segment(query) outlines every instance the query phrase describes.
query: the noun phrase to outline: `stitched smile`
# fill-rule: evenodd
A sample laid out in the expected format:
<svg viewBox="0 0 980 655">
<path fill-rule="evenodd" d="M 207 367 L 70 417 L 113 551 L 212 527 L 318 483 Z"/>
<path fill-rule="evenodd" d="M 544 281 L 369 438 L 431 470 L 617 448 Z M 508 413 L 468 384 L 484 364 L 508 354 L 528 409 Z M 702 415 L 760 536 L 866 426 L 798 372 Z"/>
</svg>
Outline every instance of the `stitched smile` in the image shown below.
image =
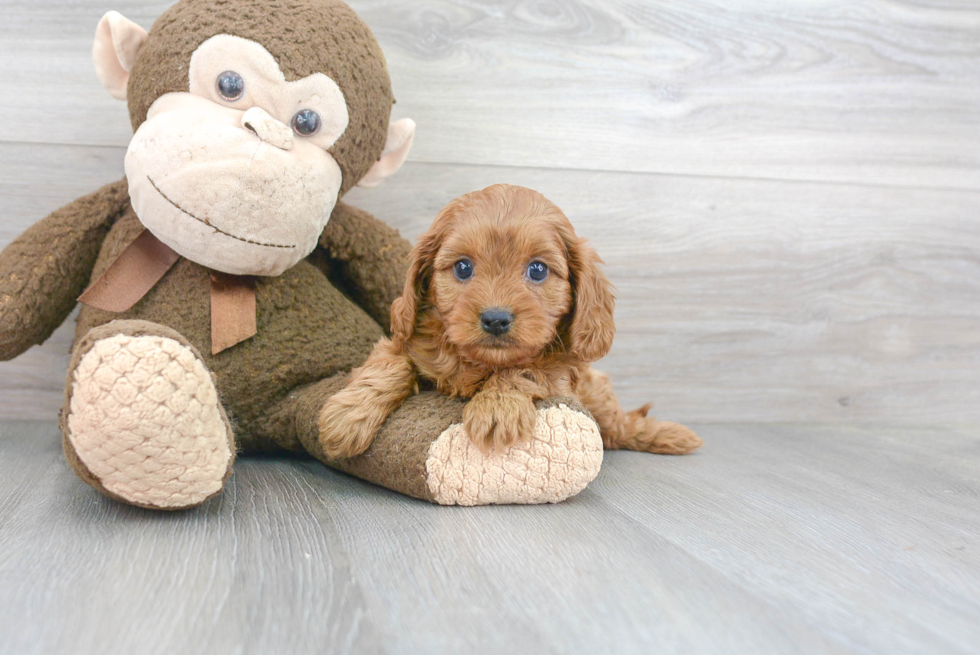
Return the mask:
<svg viewBox="0 0 980 655">
<path fill-rule="evenodd" d="M 229 237 L 249 244 L 267 247 L 287 249 L 295 249 L 296 245 L 285 245 L 259 242 L 240 237 L 225 231 L 211 224 L 209 220 L 200 218 L 189 212 L 180 206 L 163 192 L 148 175 L 148 180 L 153 187 L 164 199 L 181 212 L 221 234 Z"/>
</svg>

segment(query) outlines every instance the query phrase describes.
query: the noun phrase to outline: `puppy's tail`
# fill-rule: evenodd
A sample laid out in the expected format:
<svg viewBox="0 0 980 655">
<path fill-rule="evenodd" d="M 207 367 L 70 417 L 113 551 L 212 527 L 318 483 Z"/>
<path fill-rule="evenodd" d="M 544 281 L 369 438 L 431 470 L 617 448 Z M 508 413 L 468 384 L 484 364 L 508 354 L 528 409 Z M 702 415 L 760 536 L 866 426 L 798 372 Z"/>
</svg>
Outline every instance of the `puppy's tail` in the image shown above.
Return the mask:
<svg viewBox="0 0 980 655">
<path fill-rule="evenodd" d="M 681 455 L 688 454 L 702 445 L 702 441 L 698 435 L 685 426 L 673 422 L 658 421 L 653 417 L 648 417 L 650 403 L 640 408 L 626 414 L 624 427 L 614 439 L 607 440 L 606 447 L 612 449 L 624 449 L 670 455 Z"/>
</svg>

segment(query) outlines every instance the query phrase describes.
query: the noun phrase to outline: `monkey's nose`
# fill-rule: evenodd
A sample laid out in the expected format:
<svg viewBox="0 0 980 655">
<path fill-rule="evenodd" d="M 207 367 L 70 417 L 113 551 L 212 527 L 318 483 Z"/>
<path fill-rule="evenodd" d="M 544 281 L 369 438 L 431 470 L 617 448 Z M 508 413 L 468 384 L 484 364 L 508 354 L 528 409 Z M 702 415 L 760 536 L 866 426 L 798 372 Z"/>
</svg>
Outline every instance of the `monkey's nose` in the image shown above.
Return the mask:
<svg viewBox="0 0 980 655">
<path fill-rule="evenodd" d="M 263 141 L 271 145 L 284 150 L 289 150 L 293 147 L 292 131 L 288 126 L 277 120 L 260 107 L 252 107 L 245 112 L 242 117 L 242 127 L 254 133 Z"/>
<path fill-rule="evenodd" d="M 496 336 L 500 336 L 508 332 L 513 322 L 513 315 L 510 311 L 499 308 L 491 308 L 483 311 L 480 317 L 482 329 L 489 334 Z"/>
</svg>

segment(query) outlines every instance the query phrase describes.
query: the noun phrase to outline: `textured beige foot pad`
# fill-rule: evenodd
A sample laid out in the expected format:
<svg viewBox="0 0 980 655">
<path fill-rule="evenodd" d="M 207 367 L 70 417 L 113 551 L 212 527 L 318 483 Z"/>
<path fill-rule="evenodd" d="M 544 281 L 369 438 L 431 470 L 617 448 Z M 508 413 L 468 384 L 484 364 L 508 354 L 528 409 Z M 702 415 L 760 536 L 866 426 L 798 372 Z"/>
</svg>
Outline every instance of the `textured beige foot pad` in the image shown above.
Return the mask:
<svg viewBox="0 0 980 655">
<path fill-rule="evenodd" d="M 210 374 L 190 348 L 173 339 L 157 336 L 130 336 L 121 334 L 97 341 L 81 359 L 72 377 L 67 436 L 81 462 L 107 491 L 131 503 L 147 507 L 175 509 L 197 505 L 221 490 L 232 460 L 229 433 Z"/>
<path fill-rule="evenodd" d="M 426 463 L 428 489 L 436 503 L 445 505 L 534 504 L 560 502 L 582 491 L 597 475 L 603 458 L 603 446 L 597 425 L 588 415 L 561 405 L 539 409 L 534 435 L 531 441 L 508 448 L 502 452 L 485 455 L 472 443 L 461 424 L 453 424 L 431 445 Z"/>
</svg>

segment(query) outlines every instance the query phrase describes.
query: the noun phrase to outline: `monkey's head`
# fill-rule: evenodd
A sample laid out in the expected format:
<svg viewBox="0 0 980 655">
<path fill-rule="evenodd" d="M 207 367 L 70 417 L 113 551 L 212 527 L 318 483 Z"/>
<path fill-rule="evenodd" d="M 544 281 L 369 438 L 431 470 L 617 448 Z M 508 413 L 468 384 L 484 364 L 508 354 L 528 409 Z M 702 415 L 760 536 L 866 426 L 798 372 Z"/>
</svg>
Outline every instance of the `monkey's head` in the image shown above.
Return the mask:
<svg viewBox="0 0 980 655">
<path fill-rule="evenodd" d="M 399 168 L 408 154 L 416 127 L 409 118 L 389 124 L 393 96 L 383 54 L 367 26 L 341 0 L 182 0 L 161 15 L 149 33 L 114 11 L 99 22 L 93 52 L 98 77 L 113 96 L 127 101 L 135 133 L 126 155 L 125 165 L 133 207 L 141 222 L 158 238 L 186 258 L 221 272 L 244 275 L 278 275 L 312 253 L 339 197 L 356 184 L 373 187 Z"/>
</svg>

